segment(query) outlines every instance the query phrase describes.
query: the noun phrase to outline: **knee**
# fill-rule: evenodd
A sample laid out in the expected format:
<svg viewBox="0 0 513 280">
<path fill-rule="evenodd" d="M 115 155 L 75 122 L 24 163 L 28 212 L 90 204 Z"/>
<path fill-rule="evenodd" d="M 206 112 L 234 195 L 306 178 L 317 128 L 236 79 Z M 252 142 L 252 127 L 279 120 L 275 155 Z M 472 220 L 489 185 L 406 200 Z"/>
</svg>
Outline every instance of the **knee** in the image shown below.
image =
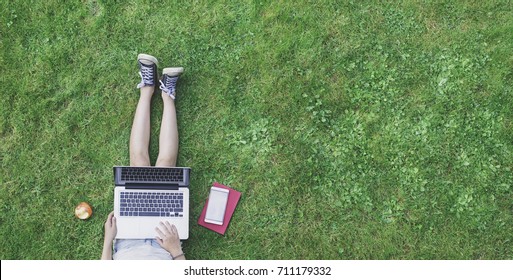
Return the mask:
<svg viewBox="0 0 513 280">
<path fill-rule="evenodd" d="M 138 153 L 131 153 L 130 158 L 130 165 L 133 166 L 151 166 L 148 153 L 140 152 Z"/>
<path fill-rule="evenodd" d="M 156 163 L 156 166 L 167 167 L 175 167 L 176 165 L 176 157 L 170 156 L 165 156 L 167 157 L 161 156 L 159 156 Z"/>
</svg>

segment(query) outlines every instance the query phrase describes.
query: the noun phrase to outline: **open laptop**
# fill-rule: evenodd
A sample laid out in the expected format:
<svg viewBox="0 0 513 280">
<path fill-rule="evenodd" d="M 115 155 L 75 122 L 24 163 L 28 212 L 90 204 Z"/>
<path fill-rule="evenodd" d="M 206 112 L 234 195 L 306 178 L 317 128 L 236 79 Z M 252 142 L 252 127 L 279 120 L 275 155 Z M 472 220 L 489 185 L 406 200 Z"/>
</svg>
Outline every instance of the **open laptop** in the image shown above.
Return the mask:
<svg viewBox="0 0 513 280">
<path fill-rule="evenodd" d="M 117 221 L 117 239 L 138 239 L 155 238 L 158 234 L 155 229 L 161 221 L 168 221 L 176 226 L 180 239 L 184 240 L 189 238 L 189 180 L 190 168 L 186 167 L 139 167 L 113 166 L 115 183 L 114 200 L 114 215 Z"/>
</svg>

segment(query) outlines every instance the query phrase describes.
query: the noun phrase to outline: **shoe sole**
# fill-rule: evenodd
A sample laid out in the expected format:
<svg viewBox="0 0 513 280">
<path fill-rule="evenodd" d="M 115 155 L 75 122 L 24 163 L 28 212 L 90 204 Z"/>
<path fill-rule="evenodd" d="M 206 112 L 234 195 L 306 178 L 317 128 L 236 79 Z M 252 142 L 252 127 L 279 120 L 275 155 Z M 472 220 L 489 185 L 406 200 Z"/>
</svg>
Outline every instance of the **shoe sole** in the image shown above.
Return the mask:
<svg viewBox="0 0 513 280">
<path fill-rule="evenodd" d="M 162 73 L 163 75 L 167 75 L 171 77 L 173 77 L 178 76 L 182 74 L 184 70 L 183 67 L 172 67 L 170 68 L 164 68 Z"/>
<path fill-rule="evenodd" d="M 153 56 L 145 54 L 139 54 L 137 58 L 139 60 L 137 61 L 145 60 L 153 62 L 154 64 L 158 64 L 158 60 Z"/>
</svg>

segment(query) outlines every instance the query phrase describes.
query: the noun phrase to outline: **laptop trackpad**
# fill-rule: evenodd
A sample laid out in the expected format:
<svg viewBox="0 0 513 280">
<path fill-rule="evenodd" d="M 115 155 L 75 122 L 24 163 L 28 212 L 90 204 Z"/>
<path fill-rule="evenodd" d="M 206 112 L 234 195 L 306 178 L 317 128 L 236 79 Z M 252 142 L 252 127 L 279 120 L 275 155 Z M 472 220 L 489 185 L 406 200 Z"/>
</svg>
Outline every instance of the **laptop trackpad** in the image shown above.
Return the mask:
<svg viewBox="0 0 513 280">
<path fill-rule="evenodd" d="M 144 226 L 142 222 L 141 224 L 141 219 L 137 218 L 127 217 L 117 217 L 117 229 L 118 229 L 116 238 L 119 239 L 140 239 L 147 238 L 142 236 L 141 228 Z"/>
<path fill-rule="evenodd" d="M 184 219 L 172 219 L 161 217 L 146 217 L 142 218 L 128 217 L 118 217 L 117 220 L 118 233 L 116 237 L 118 239 L 141 239 L 154 238 L 158 236 L 158 232 L 154 229 L 159 226 L 159 222 L 167 220 L 172 224 L 176 225 L 180 239 L 188 239 L 188 234 L 182 229 L 186 229 L 188 226 Z"/>
</svg>

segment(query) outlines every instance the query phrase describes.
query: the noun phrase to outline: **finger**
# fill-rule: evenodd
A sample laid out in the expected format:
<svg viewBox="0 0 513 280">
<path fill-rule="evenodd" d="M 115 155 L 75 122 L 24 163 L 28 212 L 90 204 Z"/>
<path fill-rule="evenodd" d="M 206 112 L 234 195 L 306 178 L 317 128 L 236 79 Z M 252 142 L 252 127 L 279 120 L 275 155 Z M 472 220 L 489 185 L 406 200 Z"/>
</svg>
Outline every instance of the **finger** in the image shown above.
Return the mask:
<svg viewBox="0 0 513 280">
<path fill-rule="evenodd" d="M 162 231 L 167 234 L 171 234 L 171 232 L 167 225 L 165 223 L 161 221 L 160 224 L 162 228 Z M 166 222 L 167 224 L 167 221 Z"/>
<path fill-rule="evenodd" d="M 156 240 L 158 244 L 162 247 L 163 247 L 163 242 L 161 238 L 157 237 L 156 236 Z"/>
<path fill-rule="evenodd" d="M 170 233 L 174 232 L 172 230 L 172 225 L 168 222 L 170 221 L 166 221 L 165 224 L 166 227 Z"/>
<path fill-rule="evenodd" d="M 106 220 L 105 225 L 109 225 L 109 227 L 112 221 L 113 213 L 112 211 L 111 214 L 110 212 Z"/>
<path fill-rule="evenodd" d="M 156 227 L 155 229 L 159 235 L 161 239 L 165 239 L 166 235 L 159 229 L 161 228 Z"/>
<path fill-rule="evenodd" d="M 173 223 L 172 228 L 172 232 L 175 234 L 177 234 L 177 229 L 175 225 Z"/>
</svg>

